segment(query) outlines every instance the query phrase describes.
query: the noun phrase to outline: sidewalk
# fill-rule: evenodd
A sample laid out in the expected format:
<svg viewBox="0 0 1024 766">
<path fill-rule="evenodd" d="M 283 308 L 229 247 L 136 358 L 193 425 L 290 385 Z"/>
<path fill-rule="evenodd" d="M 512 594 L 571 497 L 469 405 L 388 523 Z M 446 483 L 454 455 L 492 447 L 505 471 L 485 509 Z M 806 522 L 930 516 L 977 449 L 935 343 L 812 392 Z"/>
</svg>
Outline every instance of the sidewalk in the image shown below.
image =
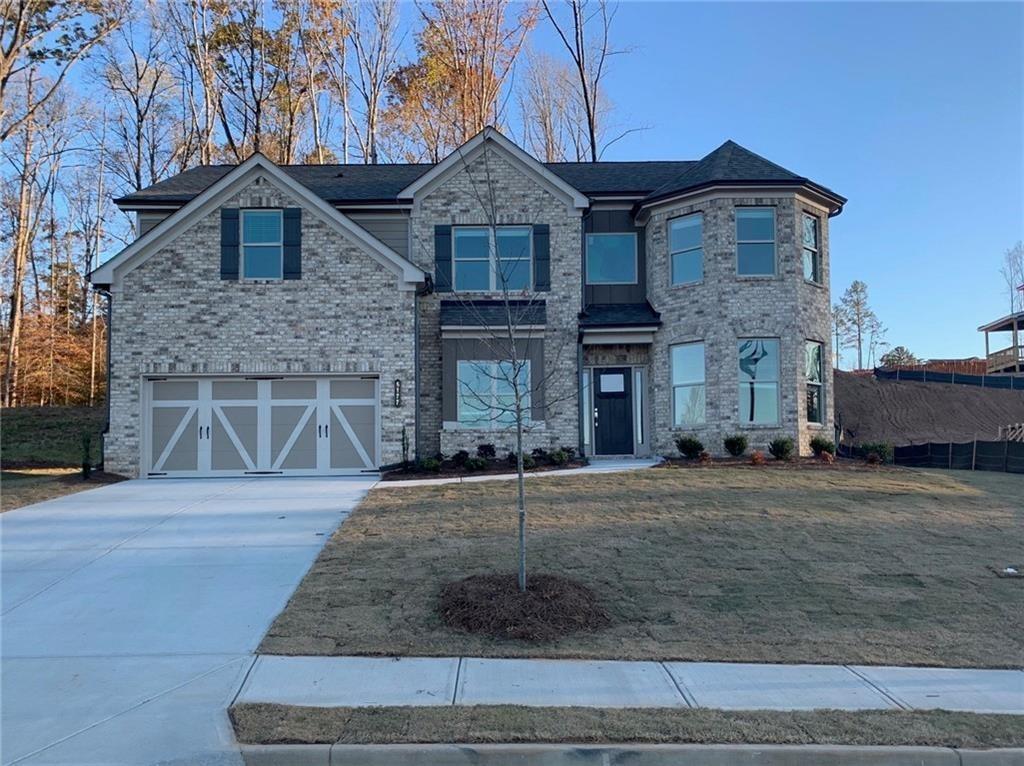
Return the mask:
<svg viewBox="0 0 1024 766">
<path fill-rule="evenodd" d="M 523 474 L 526 478 L 541 477 L 556 477 L 581 474 L 612 473 L 650 468 L 662 462 L 662 458 L 594 458 L 589 465 L 578 468 L 531 472 Z M 500 474 L 469 475 L 454 477 L 430 479 L 415 479 L 380 481 L 375 485 L 374 489 L 440 485 L 449 484 L 515 480 L 518 476 L 517 472 Z"/>
<path fill-rule="evenodd" d="M 476 705 L 580 706 L 589 707 L 709 707 L 723 709 L 810 710 L 824 708 L 847 710 L 884 709 L 938 709 L 984 713 L 1024 714 L 1024 670 L 964 669 L 827 665 L 780 665 L 733 663 L 447 658 L 298 657 L 260 655 L 235 701 L 326 707 Z"/>
</svg>

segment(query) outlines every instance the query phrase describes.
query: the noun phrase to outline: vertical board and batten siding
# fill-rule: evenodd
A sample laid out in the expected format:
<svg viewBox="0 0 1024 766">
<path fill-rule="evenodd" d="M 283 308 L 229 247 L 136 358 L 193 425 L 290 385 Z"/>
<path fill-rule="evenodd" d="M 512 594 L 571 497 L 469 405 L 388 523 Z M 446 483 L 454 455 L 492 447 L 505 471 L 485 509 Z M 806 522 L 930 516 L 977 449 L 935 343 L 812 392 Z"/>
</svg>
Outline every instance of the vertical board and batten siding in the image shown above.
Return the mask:
<svg viewBox="0 0 1024 766">
<path fill-rule="evenodd" d="M 442 343 L 442 384 L 443 420 L 449 422 L 458 421 L 458 401 L 459 387 L 457 375 L 458 361 L 491 361 L 498 357 L 507 357 L 508 353 L 496 353 L 506 342 L 496 336 L 481 339 L 467 338 L 443 338 Z M 530 418 L 535 421 L 543 421 L 545 417 L 544 385 L 545 381 L 544 345 L 541 338 L 518 342 L 519 358 L 530 360 L 531 385 L 531 405 Z"/>
<path fill-rule="evenodd" d="M 409 218 L 404 214 L 387 215 L 373 214 L 345 213 L 350 219 L 397 253 L 405 258 L 409 258 Z"/>
<path fill-rule="evenodd" d="M 598 209 L 590 212 L 584 219 L 583 267 L 585 275 L 586 243 L 586 234 L 595 233 L 635 233 L 637 237 L 637 285 L 585 285 L 584 304 L 628 304 L 643 303 L 647 298 L 646 271 L 646 247 L 644 227 L 637 227 L 629 210 L 603 210 Z"/>
</svg>

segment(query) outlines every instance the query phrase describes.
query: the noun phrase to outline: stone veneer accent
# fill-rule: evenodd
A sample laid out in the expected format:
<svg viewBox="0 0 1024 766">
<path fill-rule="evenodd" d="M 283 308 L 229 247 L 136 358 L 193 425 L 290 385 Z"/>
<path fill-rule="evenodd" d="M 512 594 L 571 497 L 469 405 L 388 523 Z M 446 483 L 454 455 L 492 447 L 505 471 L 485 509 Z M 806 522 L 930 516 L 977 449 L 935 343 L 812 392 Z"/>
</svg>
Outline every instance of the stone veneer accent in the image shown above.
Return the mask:
<svg viewBox="0 0 1024 766">
<path fill-rule="evenodd" d="M 648 293 L 651 304 L 660 312 L 663 325 L 656 334 L 649 377 L 653 391 L 653 430 L 656 452 L 676 455 L 675 436 L 693 432 L 713 454 L 724 454 L 723 437 L 736 432 L 747 434 L 752 449 L 764 449 L 775 436 L 790 435 L 798 443 L 801 454 L 809 454 L 809 440 L 818 434 L 833 439 L 833 394 L 831 364 L 828 238 L 828 213 L 788 192 L 766 197 L 719 197 L 655 208 L 647 223 Z M 738 406 L 738 340 L 747 337 L 780 338 L 780 363 L 781 423 L 777 426 L 740 426 Z M 670 348 L 674 344 L 701 340 L 705 343 L 707 424 L 697 427 L 677 428 L 673 425 Z M 735 206 L 775 206 L 777 275 L 773 277 L 741 277 L 736 275 Z M 697 211 L 703 212 L 704 278 L 700 284 L 671 286 L 667 236 L 668 220 Z M 804 347 L 806 339 L 824 343 L 825 424 L 818 426 L 806 422 Z M 822 263 L 822 285 L 809 284 L 803 278 L 800 218 L 805 210 L 819 218 L 819 247 Z"/>
<path fill-rule="evenodd" d="M 414 291 L 398 289 L 398 277 L 306 207 L 302 219 L 302 276 L 300 280 L 251 282 L 220 279 L 220 209 L 183 230 L 174 241 L 124 277 L 122 286 L 114 286 L 112 312 L 111 426 L 105 442 L 106 470 L 133 476 L 141 472 L 141 382 L 146 375 L 185 374 L 301 373 L 305 374 L 378 373 L 382 381 L 382 460 L 385 465 L 401 461 L 402 430 L 406 427 L 411 441 L 415 420 Z M 267 182 L 258 180 L 224 203 L 224 207 L 302 207 L 300 203 Z M 403 405 L 396 408 L 389 393 L 394 380 L 403 381 Z"/>
<path fill-rule="evenodd" d="M 577 345 L 578 315 L 581 309 L 581 215 L 499 151 L 490 147 L 417 199 L 411 215 L 411 260 L 430 273 L 434 272 L 434 226 L 439 225 L 489 225 L 523 225 L 546 224 L 550 225 L 551 291 L 514 295 L 546 301 L 547 327 L 544 336 L 546 418 L 544 424 L 535 424 L 527 435 L 527 446 L 548 448 L 579 444 Z M 420 424 L 418 449 L 420 457 L 466 449 L 472 452 L 479 443 L 493 443 L 503 453 L 514 443 L 514 433 L 506 430 L 444 429 L 442 418 L 441 336 L 439 321 L 440 300 L 500 298 L 500 293 L 435 293 L 418 299 L 420 350 Z"/>
</svg>

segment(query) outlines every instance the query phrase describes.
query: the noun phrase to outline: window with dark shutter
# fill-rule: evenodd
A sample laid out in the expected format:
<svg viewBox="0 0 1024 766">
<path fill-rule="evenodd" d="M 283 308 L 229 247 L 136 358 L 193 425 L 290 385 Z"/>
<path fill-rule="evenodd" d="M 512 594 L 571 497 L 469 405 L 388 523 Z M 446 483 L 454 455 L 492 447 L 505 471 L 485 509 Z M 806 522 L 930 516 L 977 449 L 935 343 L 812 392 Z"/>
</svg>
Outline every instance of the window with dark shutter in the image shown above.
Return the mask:
<svg viewBox="0 0 1024 766">
<path fill-rule="evenodd" d="M 222 280 L 237 280 L 239 276 L 239 209 L 222 208 L 221 213 L 221 253 L 220 274 Z"/>
<path fill-rule="evenodd" d="M 436 225 L 435 230 L 435 292 L 452 292 L 452 227 L 448 225 Z"/>
<path fill-rule="evenodd" d="M 301 278 L 301 233 L 301 208 L 286 208 L 283 212 L 283 279 L 292 280 Z"/>
<path fill-rule="evenodd" d="M 548 224 L 538 224 L 533 226 L 534 275 L 534 291 L 550 291 L 550 233 Z"/>
</svg>

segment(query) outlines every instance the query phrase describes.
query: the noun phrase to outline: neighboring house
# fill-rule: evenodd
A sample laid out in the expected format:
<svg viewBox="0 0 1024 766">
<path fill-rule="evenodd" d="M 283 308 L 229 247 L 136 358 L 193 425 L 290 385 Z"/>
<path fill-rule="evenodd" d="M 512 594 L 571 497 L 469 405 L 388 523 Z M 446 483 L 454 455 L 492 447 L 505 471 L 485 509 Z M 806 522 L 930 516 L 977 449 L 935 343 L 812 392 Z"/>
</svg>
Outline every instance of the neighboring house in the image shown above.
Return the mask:
<svg viewBox="0 0 1024 766">
<path fill-rule="evenodd" d="M 978 328 L 985 336 L 986 368 L 984 372 L 991 373 L 1024 373 L 1024 310 L 1003 317 Z M 1010 345 L 995 350 L 991 349 L 990 334 L 997 334 L 997 344 L 1002 345 L 1008 340 Z"/>
<path fill-rule="evenodd" d="M 503 294 L 496 286 L 494 249 L 486 246 L 492 199 L 502 268 L 508 279 L 531 387 L 528 447 L 574 445 L 590 456 L 672 453 L 676 436 L 693 432 L 716 454 L 725 435 L 741 431 L 759 449 L 777 435 L 791 435 L 805 452 L 814 433 L 833 434 L 828 241 L 828 219 L 841 211 L 845 199 L 728 141 L 699 161 L 541 163 L 493 129 L 486 129 L 438 165 L 278 166 L 259 154 L 237 166 L 201 166 L 116 201 L 137 216 L 139 239 L 90 275 L 95 286 L 111 294 L 110 423 L 104 448 L 107 470 L 143 476 L 351 473 L 486 443 L 509 450 L 514 436 L 480 402 L 502 402 L 503 388 L 479 368 L 501 369 L 491 326 L 506 324 Z"/>
</svg>

